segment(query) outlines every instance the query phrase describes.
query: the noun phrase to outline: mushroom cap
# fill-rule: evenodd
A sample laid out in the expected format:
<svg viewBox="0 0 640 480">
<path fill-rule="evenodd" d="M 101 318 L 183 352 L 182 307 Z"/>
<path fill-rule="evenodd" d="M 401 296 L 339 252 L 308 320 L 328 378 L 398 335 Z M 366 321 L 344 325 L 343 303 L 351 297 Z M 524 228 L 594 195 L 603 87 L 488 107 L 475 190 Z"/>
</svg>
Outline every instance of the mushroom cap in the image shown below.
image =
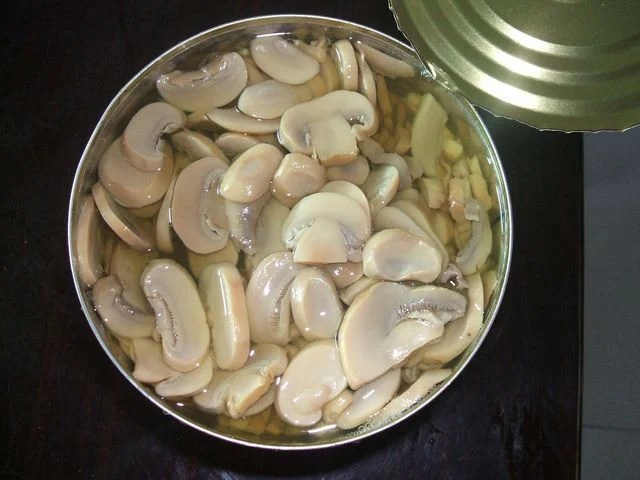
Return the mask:
<svg viewBox="0 0 640 480">
<path fill-rule="evenodd" d="M 358 83 L 358 91 L 367 97 L 374 107 L 377 101 L 377 91 L 374 74 L 365 59 L 364 55 L 360 50 L 355 54 L 358 65 L 359 76 Z"/>
<path fill-rule="evenodd" d="M 169 103 L 185 111 L 191 111 L 222 106 L 231 102 L 241 93 L 247 84 L 247 67 L 242 56 L 235 52 L 231 52 L 216 57 L 199 70 L 183 72 L 178 70 L 160 76 L 156 81 L 156 87 L 161 96 Z"/>
<path fill-rule="evenodd" d="M 366 157 L 362 155 L 358 155 L 355 161 L 347 165 L 333 166 L 326 168 L 326 178 L 331 181 L 336 181 L 340 180 L 349 182 L 358 185 L 362 185 L 366 180 L 370 171 L 370 167 Z"/>
<path fill-rule="evenodd" d="M 279 149 L 273 145 L 262 143 L 250 148 L 238 156 L 229 167 L 220 183 L 219 192 L 225 198 L 232 201 L 242 203 L 250 203 L 262 196 L 269 190 L 272 179 L 283 157 Z"/>
<path fill-rule="evenodd" d="M 243 366 L 248 357 L 250 346 L 249 324 L 243 280 L 236 266 L 229 263 L 211 264 L 204 269 L 200 277 L 199 290 L 209 325 L 211 326 L 211 334 L 213 351 L 218 367 L 227 370 L 235 370 Z"/>
<path fill-rule="evenodd" d="M 256 253 L 258 247 L 257 242 L 257 223 L 262 210 L 272 196 L 267 192 L 256 200 L 248 203 L 240 203 L 225 199 L 224 204 L 226 214 L 229 224 L 229 229 L 231 236 L 238 244 L 241 250 L 248 255 L 252 255 Z"/>
<path fill-rule="evenodd" d="M 355 52 L 349 40 L 343 39 L 333 43 L 331 47 L 330 54 L 337 68 L 341 82 L 341 88 L 345 90 L 356 91 L 358 88 L 359 70 Z"/>
<path fill-rule="evenodd" d="M 140 276 L 150 261 L 158 256 L 156 252 L 141 252 L 134 249 L 122 241 L 117 241 L 115 245 L 108 265 L 109 273 L 117 276 L 123 288 L 122 297 L 125 302 L 141 312 L 150 313 L 152 311 L 140 286 Z"/>
<path fill-rule="evenodd" d="M 359 41 L 355 45 L 355 49 L 362 54 L 370 66 L 377 72 L 391 78 L 413 78 L 416 74 L 415 69 L 410 65 L 402 60 L 393 57 Z"/>
<path fill-rule="evenodd" d="M 156 315 L 156 324 L 162 339 L 162 344 L 165 361 L 171 367 L 180 372 L 187 372 L 197 367 L 208 352 L 210 343 L 210 334 L 206 319 L 206 314 L 195 283 L 186 270 L 172 259 L 157 259 L 151 261 L 141 276 L 140 283 Z"/>
<path fill-rule="evenodd" d="M 182 128 L 186 121 L 185 114 L 173 106 L 163 102 L 154 102 L 143 107 L 131 118 L 122 136 L 122 149 L 130 163 L 137 168 L 146 171 L 156 171 L 162 169 L 167 153 L 166 141 L 162 138 L 162 134 L 170 134 Z"/>
<path fill-rule="evenodd" d="M 272 193 L 280 202 L 288 207 L 292 207 L 301 198 L 305 196 L 319 191 L 326 182 L 326 169 L 315 159 L 299 153 L 288 153 L 283 159 L 273 177 L 271 191 Z"/>
<path fill-rule="evenodd" d="M 177 151 L 184 153 L 189 161 L 194 161 L 205 157 L 212 156 L 216 157 L 224 161 L 228 164 L 229 160 L 226 155 L 218 145 L 209 137 L 201 133 L 185 128 L 171 135 L 171 143 Z"/>
<path fill-rule="evenodd" d="M 342 263 L 325 264 L 321 266 L 329 275 L 333 281 L 334 284 L 337 289 L 342 289 L 351 285 L 363 276 L 363 268 L 361 262 L 346 262 Z"/>
<path fill-rule="evenodd" d="M 321 191 L 337 193 L 345 196 L 355 201 L 362 209 L 366 213 L 369 223 L 371 223 L 371 213 L 368 200 L 363 191 L 356 185 L 350 182 L 342 180 L 335 180 L 325 184 Z"/>
<path fill-rule="evenodd" d="M 227 157 L 233 158 L 242 153 L 251 147 L 260 143 L 260 140 L 250 135 L 236 132 L 227 132 L 220 135 L 215 141 L 216 145 L 224 152 Z"/>
<path fill-rule="evenodd" d="M 391 153 L 383 153 L 370 158 L 370 161 L 375 164 L 386 164 L 395 167 L 399 175 L 399 181 L 398 190 L 401 191 L 411 186 L 412 180 L 406 160 L 399 154 L 393 152 Z"/>
<path fill-rule="evenodd" d="M 342 364 L 350 386 L 354 390 L 376 378 L 403 361 L 414 351 L 427 343 L 440 337 L 443 333 L 445 322 L 463 315 L 466 305 L 466 298 L 460 294 L 441 287 L 427 286 L 411 288 L 401 284 L 389 282 L 381 282 L 369 288 L 356 297 L 346 312 L 339 330 L 338 341 Z"/>
<path fill-rule="evenodd" d="M 294 44 L 287 41 L 281 37 L 276 35 L 259 37 L 251 41 L 250 49 L 252 57 L 259 68 L 273 78 L 283 83 L 294 85 L 299 85 L 308 81 L 316 75 L 319 71 L 319 65 L 318 61 L 297 48 Z"/>
<path fill-rule="evenodd" d="M 294 426 L 305 427 L 315 425 L 322 417 L 322 407 L 341 393 L 346 387 L 347 383 L 341 363 L 337 348 L 333 340 L 319 340 L 311 343 L 300 352 L 291 362 L 281 379 L 274 404 L 277 412 L 284 421 Z"/>
<path fill-rule="evenodd" d="M 218 192 L 218 186 L 228 166 L 223 161 L 215 157 L 205 157 L 190 164 L 179 174 L 174 187 L 171 208 L 171 216 L 173 228 L 188 249 L 201 254 L 211 253 L 224 248 L 228 240 L 229 232 L 229 227 L 225 210 L 225 202 Z"/>
<path fill-rule="evenodd" d="M 287 250 L 282 241 L 281 236 L 282 228 L 290 211 L 287 207 L 272 197 L 262 209 L 256 227 L 256 242 L 257 246 L 254 256 L 245 255 L 245 259 L 249 259 L 252 266 L 259 264 L 264 258 L 273 253 Z"/>
<path fill-rule="evenodd" d="M 158 395 L 165 398 L 177 398 L 189 396 L 198 393 L 207 386 L 211 379 L 214 371 L 214 362 L 211 354 L 209 352 L 197 367 L 187 372 L 178 374 L 162 381 L 155 385 L 155 390 Z"/>
<path fill-rule="evenodd" d="M 200 110 L 193 113 L 188 116 L 187 123 L 190 127 L 199 127 L 220 128 L 232 132 L 252 134 L 266 134 L 276 132 L 280 124 L 280 118 L 272 119 L 259 119 L 245 114 L 234 108 L 215 108 L 207 110 Z"/>
<path fill-rule="evenodd" d="M 100 248 L 102 244 L 101 237 L 101 233 L 100 216 L 94 201 L 92 195 L 86 195 L 81 202 L 80 211 L 78 218 L 76 237 L 76 259 L 77 269 L 80 280 L 85 286 L 90 287 L 102 276 L 104 272 L 101 260 L 101 253 Z"/>
<path fill-rule="evenodd" d="M 289 108 L 299 103 L 310 100 L 312 97 L 311 93 L 305 85 L 296 86 L 290 85 L 270 79 L 245 88 L 238 100 L 238 109 L 244 113 L 256 118 L 267 119 L 273 119 L 278 118 Z"/>
<path fill-rule="evenodd" d="M 150 338 L 132 338 L 134 369 L 132 374 L 135 379 L 141 382 L 154 384 L 171 377 L 179 375 L 177 371 L 168 366 L 164 360 L 161 345 Z"/>
<path fill-rule="evenodd" d="M 371 212 L 373 216 L 383 207 L 391 202 L 398 190 L 400 179 L 398 171 L 396 168 L 390 165 L 381 165 L 371 169 L 367 180 L 362 184 L 361 188 L 369 201 Z"/>
<path fill-rule="evenodd" d="M 324 218 L 317 218 L 311 226 L 304 230 L 298 239 L 294 249 L 294 262 L 314 265 L 319 265 L 331 263 L 343 263 L 347 261 L 348 257 L 344 234 L 340 225 L 336 221 Z"/>
</svg>

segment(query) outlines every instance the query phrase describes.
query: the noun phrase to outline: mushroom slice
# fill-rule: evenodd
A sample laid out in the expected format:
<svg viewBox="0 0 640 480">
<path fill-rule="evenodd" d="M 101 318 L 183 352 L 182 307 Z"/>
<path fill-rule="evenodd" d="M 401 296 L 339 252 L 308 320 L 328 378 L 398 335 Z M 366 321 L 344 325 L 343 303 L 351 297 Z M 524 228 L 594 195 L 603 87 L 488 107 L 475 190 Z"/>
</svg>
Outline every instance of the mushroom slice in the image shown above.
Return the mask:
<svg viewBox="0 0 640 480">
<path fill-rule="evenodd" d="M 254 403 L 245 411 L 244 416 L 248 417 L 262 412 L 273 405 L 277 389 L 275 384 L 272 384 L 269 388 L 265 394 L 264 394 Z"/>
<path fill-rule="evenodd" d="M 212 253 L 203 255 L 188 251 L 187 255 L 189 268 L 196 279 L 199 279 L 203 270 L 208 266 L 212 264 L 223 263 L 229 263 L 234 265 L 238 265 L 239 253 L 238 248 L 233 241 L 229 241 L 224 248 Z"/>
<path fill-rule="evenodd" d="M 451 263 L 447 265 L 447 267 L 441 274 L 439 280 L 441 283 L 446 284 L 455 289 L 460 290 L 469 288 L 469 284 L 465 278 L 457 265 Z"/>
<path fill-rule="evenodd" d="M 253 59 L 243 54 L 245 63 L 246 64 L 248 77 L 247 86 L 250 86 L 264 81 L 270 78 L 262 72 L 260 70 L 255 63 Z M 246 53 L 249 55 L 249 52 Z"/>
<path fill-rule="evenodd" d="M 442 287 L 426 286 L 411 288 L 404 285 L 390 282 L 382 282 L 373 286 L 357 296 L 346 312 L 339 330 L 338 344 L 342 362 L 350 387 L 354 390 L 374 379 L 405 360 L 411 353 L 426 344 L 442 336 L 445 323 L 463 315 L 466 305 L 466 297 Z"/>
<path fill-rule="evenodd" d="M 451 375 L 452 370 L 447 368 L 441 369 L 431 369 L 426 371 L 401 394 L 390 401 L 373 419 L 373 426 L 379 426 L 398 417 L 404 412 L 424 398 L 440 383 Z"/>
<path fill-rule="evenodd" d="M 156 87 L 161 96 L 169 103 L 183 110 L 188 111 L 223 106 L 234 100 L 243 90 L 247 84 L 248 75 L 246 66 L 242 56 L 237 53 L 233 52 L 216 57 L 210 62 L 198 70 L 184 72 L 177 70 L 160 76 L 156 81 Z"/>
<path fill-rule="evenodd" d="M 224 201 L 226 215 L 228 219 L 230 235 L 237 241 L 241 250 L 249 255 L 256 253 L 257 249 L 257 225 L 258 219 L 263 208 L 271 197 L 270 193 L 268 192 L 253 202 L 247 203 L 242 203 L 234 202 L 228 199 Z"/>
<path fill-rule="evenodd" d="M 135 379 L 141 382 L 154 384 L 175 376 L 180 375 L 177 371 L 168 366 L 164 360 L 161 345 L 153 340 L 148 338 L 132 338 L 133 352 L 133 358 L 135 365 L 132 374 Z"/>
<path fill-rule="evenodd" d="M 204 269 L 200 277 L 199 286 L 199 291 L 211 330 L 212 345 L 217 367 L 227 370 L 236 370 L 244 365 L 248 357 L 250 347 L 248 315 L 243 280 L 235 265 L 229 263 L 211 264 Z"/>
<path fill-rule="evenodd" d="M 358 65 L 359 74 L 358 87 L 359 92 L 366 96 L 373 105 L 376 106 L 377 96 L 375 78 L 371 69 L 365 59 L 363 52 L 360 51 L 356 53 L 356 57 Z"/>
<path fill-rule="evenodd" d="M 220 184 L 219 191 L 224 198 L 233 202 L 246 203 L 254 202 L 269 190 L 271 181 L 283 157 L 279 149 L 269 144 L 259 144 L 250 148 L 233 161 L 226 172 Z"/>
<path fill-rule="evenodd" d="M 124 153 L 122 147 L 121 137 L 118 137 L 109 147 L 100 159 L 98 172 L 100 181 L 116 202 L 125 207 L 134 208 L 140 208 L 158 202 L 164 195 L 170 184 L 174 168 L 173 153 L 169 145 L 165 144 L 163 148 L 164 161 L 158 171 L 148 172 L 135 167 L 129 162 Z"/>
<path fill-rule="evenodd" d="M 336 423 L 338 427 L 345 430 L 354 428 L 364 423 L 390 401 L 398 390 L 401 380 L 401 373 L 400 369 L 393 369 L 364 385 L 354 392 L 352 402 L 337 419 Z"/>
<path fill-rule="evenodd" d="M 359 41 L 355 44 L 356 50 L 361 53 L 372 68 L 377 72 L 389 78 L 413 78 L 416 73 L 414 68 L 404 61 L 393 57 L 363 43 Z"/>
<path fill-rule="evenodd" d="M 205 311 L 199 296 L 196 284 L 185 269 L 173 260 L 167 259 L 157 259 L 151 261 L 141 276 L 140 282 L 144 292 L 156 315 L 156 324 L 162 339 L 163 352 L 166 363 L 171 367 L 180 372 L 187 372 L 197 367 L 207 354 L 210 342 L 210 334 L 207 324 Z"/>
<path fill-rule="evenodd" d="M 366 180 L 369 174 L 370 170 L 369 162 L 367 161 L 366 157 L 362 155 L 358 155 L 355 161 L 347 165 L 337 166 L 331 166 L 326 169 L 326 176 L 328 180 L 343 180 L 358 185 L 362 185 Z"/>
<path fill-rule="evenodd" d="M 289 341 L 291 315 L 290 306 L 290 287 L 295 277 L 303 267 L 293 262 L 293 255 L 289 252 L 277 252 L 266 257 L 255 269 L 247 285 L 246 294 L 251 340 L 255 343 L 274 343 L 280 345 L 286 345 Z"/>
<path fill-rule="evenodd" d="M 283 83 L 294 85 L 299 85 L 308 81 L 319 73 L 319 65 L 318 61 L 297 48 L 294 44 L 287 41 L 280 36 L 274 35 L 261 37 L 252 40 L 250 47 L 251 54 L 258 67 L 273 78 Z"/>
<path fill-rule="evenodd" d="M 364 138 L 358 142 L 358 146 L 361 153 L 365 156 L 372 162 L 377 156 L 382 155 L 386 153 L 384 149 L 378 142 L 371 138 Z"/>
<path fill-rule="evenodd" d="M 326 119 L 310 123 L 308 127 L 310 136 L 313 143 L 313 156 L 319 159 L 323 166 L 327 166 L 346 165 L 352 163 L 357 158 L 358 152 L 356 140 L 352 133 L 352 129 L 351 125 L 345 118 L 340 115 L 333 115 Z"/>
<path fill-rule="evenodd" d="M 233 158 L 249 149 L 251 147 L 260 143 L 259 140 L 251 135 L 233 132 L 228 132 L 220 135 L 215 141 L 216 145 L 222 150 L 224 154 L 230 158 Z"/>
<path fill-rule="evenodd" d="M 100 217 L 94 201 L 92 195 L 86 195 L 81 202 L 76 233 L 76 261 L 77 269 L 80 280 L 85 286 L 90 287 L 102 276 L 104 272 L 100 257 L 101 239 L 101 232 Z"/>
<path fill-rule="evenodd" d="M 272 193 L 280 202 L 288 207 L 292 207 L 301 198 L 307 195 L 317 192 L 326 183 L 326 169 L 315 159 L 299 153 L 292 153 L 285 155 L 273 177 L 271 191 Z"/>
<path fill-rule="evenodd" d="M 249 409 L 265 395 L 273 384 L 275 378 L 281 375 L 287 367 L 287 357 L 283 348 L 272 344 L 260 344 L 252 347 L 247 361 L 241 369 L 232 372 L 223 370 L 216 370 L 209 383 L 202 392 L 193 397 L 196 405 L 203 410 L 215 413 L 225 414 L 235 418 L 248 414 Z"/>
<path fill-rule="evenodd" d="M 323 218 L 318 218 L 313 224 L 302 233 L 296 244 L 294 251 L 294 262 L 314 265 L 319 265 L 329 263 L 341 263 L 347 261 L 347 253 L 344 236 L 343 232 L 339 224 L 335 221 Z"/>
<path fill-rule="evenodd" d="M 174 187 L 171 209 L 171 217 L 173 228 L 188 249 L 201 254 L 205 254 L 221 250 L 226 245 L 229 235 L 228 230 L 229 226 L 225 212 L 225 200 L 218 194 L 218 186 L 228 166 L 223 161 L 215 157 L 205 157 L 190 164 L 179 174 Z"/>
<path fill-rule="evenodd" d="M 363 272 L 367 277 L 384 280 L 399 281 L 415 280 L 428 284 L 438 278 L 441 270 L 441 258 L 437 249 L 431 244 L 412 234 L 400 229 L 386 229 L 372 235 L 365 245 L 363 251 Z"/>
<path fill-rule="evenodd" d="M 363 210 L 366 214 L 370 225 L 371 219 L 369 203 L 363 191 L 359 187 L 352 183 L 341 180 L 335 180 L 324 185 L 322 189 L 323 192 L 331 192 L 343 195 L 355 201 Z"/>
<path fill-rule="evenodd" d="M 185 373 L 181 373 L 162 381 L 155 385 L 155 390 L 158 395 L 165 398 L 179 398 L 193 395 L 202 391 L 209 383 L 212 377 L 214 370 L 214 362 L 210 352 L 197 367 Z"/>
<path fill-rule="evenodd" d="M 175 149 L 185 154 L 189 161 L 194 161 L 205 157 L 212 156 L 219 158 L 228 164 L 229 160 L 220 147 L 209 137 L 201 133 L 193 131 L 186 128 L 171 135 L 171 141 Z"/>
<path fill-rule="evenodd" d="M 135 217 L 145 219 L 150 219 L 156 215 L 159 211 L 162 203 L 162 199 L 158 201 L 140 208 L 130 208 L 130 211 Z"/>
<path fill-rule="evenodd" d="M 161 135 L 175 132 L 183 127 L 186 121 L 184 113 L 173 106 L 163 102 L 156 102 L 147 105 L 140 109 L 130 120 L 122 136 L 122 150 L 131 164 L 141 170 L 148 171 L 157 171 L 161 169 L 166 159 L 167 151 L 167 144 Z"/>
<path fill-rule="evenodd" d="M 310 131 L 310 124 L 324 121 L 335 115 L 341 115 L 351 126 L 351 135 L 360 140 L 374 133 L 378 126 L 378 117 L 372 104 L 360 93 L 342 90 L 338 90 L 327 94 L 321 97 L 302 103 L 290 108 L 282 115 L 278 132 L 279 142 L 289 151 L 310 155 L 319 148 Z"/>
<path fill-rule="evenodd" d="M 234 108 L 223 109 L 221 108 L 215 108 L 208 110 L 203 110 L 195 112 L 189 115 L 187 124 L 192 127 L 221 127 L 227 131 L 252 134 L 264 134 L 276 132 L 280 124 L 280 119 L 259 119 L 245 114 Z"/>
<path fill-rule="evenodd" d="M 354 299 L 359 295 L 365 291 L 370 287 L 380 282 L 379 280 L 373 279 L 364 276 L 346 288 L 340 290 L 339 294 L 341 299 L 343 303 L 347 305 L 351 305 Z"/>
<path fill-rule="evenodd" d="M 384 206 L 375 216 L 373 222 L 373 231 L 382 231 L 386 229 L 401 229 L 422 239 L 422 240 L 431 241 L 431 237 L 422 229 L 404 212 L 394 206 Z"/>
<path fill-rule="evenodd" d="M 310 44 L 304 43 L 303 41 L 296 39 L 293 42 L 294 45 L 302 51 L 316 60 L 321 63 L 327 60 L 327 50 L 328 42 L 327 38 L 323 36 L 317 40 L 313 40 Z"/>
<path fill-rule="evenodd" d="M 122 240 L 136 249 L 142 251 L 149 251 L 155 247 L 155 243 L 152 225 L 146 220 L 137 218 L 116 203 L 101 184 L 97 181 L 92 188 L 92 195 L 96 205 L 103 219 L 109 226 Z"/>
<path fill-rule="evenodd" d="M 341 88 L 341 83 L 339 74 L 333 59 L 328 58 L 328 59 L 321 63 L 320 64 L 320 72 L 319 74 L 328 92 L 332 92 Z"/>
<path fill-rule="evenodd" d="M 175 185 L 179 173 L 190 163 L 184 153 L 178 151 L 175 156 L 175 163 L 173 177 L 166 193 L 161 203 L 156 220 L 155 226 L 157 246 L 160 251 L 167 253 L 172 253 L 174 248 L 173 241 L 173 236 L 171 224 L 171 207 L 173 200 Z"/>
<path fill-rule="evenodd" d="M 155 326 L 154 316 L 130 305 L 122 298 L 123 286 L 116 275 L 109 275 L 98 280 L 94 285 L 92 291 L 92 299 L 96 310 L 109 330 L 115 334 L 123 337 L 132 338 L 142 338 L 151 336 Z"/>
<path fill-rule="evenodd" d="M 319 192 L 304 198 L 294 206 L 283 227 L 282 236 L 283 242 L 287 248 L 294 249 L 304 231 L 313 225 L 316 220 L 320 218 L 337 222 L 343 235 L 347 258 L 352 261 L 359 261 L 361 254 L 361 247 L 370 235 L 370 221 L 368 215 L 358 203 L 352 199 L 341 194 L 330 192 Z M 338 263 L 347 259 L 334 261 L 327 263 Z"/>
<path fill-rule="evenodd" d="M 384 164 L 394 166 L 399 174 L 399 183 L 398 190 L 401 191 L 411 186 L 412 180 L 406 160 L 400 155 L 396 153 L 383 153 L 372 158 L 369 160 L 374 164 Z"/>
<path fill-rule="evenodd" d="M 296 326 L 303 337 L 308 340 L 329 339 L 334 337 L 343 316 L 343 309 L 338 294 L 331 278 L 325 271 L 312 267 L 306 267 L 297 274 L 291 285 L 291 309 Z"/>
<path fill-rule="evenodd" d="M 326 264 L 321 267 L 329 274 L 336 288 L 341 289 L 348 287 L 358 280 L 363 276 L 363 268 L 361 262 L 346 262 L 342 263 Z"/>
<path fill-rule="evenodd" d="M 140 252 L 130 247 L 123 242 L 118 241 L 114 248 L 109 265 L 109 274 L 116 275 L 123 288 L 122 296 L 125 303 L 142 312 L 149 313 L 152 311 L 140 286 L 140 278 L 142 273 L 151 260 L 157 258 L 156 252 Z"/>
<path fill-rule="evenodd" d="M 442 146 L 442 130 L 448 120 L 448 115 L 446 111 L 435 99 L 430 93 L 426 93 L 422 98 L 420 105 L 414 119 L 411 135 L 411 151 L 414 159 L 418 161 L 423 167 L 425 174 L 430 177 L 437 177 L 437 171 L 438 161 Z"/>
<path fill-rule="evenodd" d="M 253 256 L 246 256 L 245 258 L 250 260 L 252 268 L 259 263 L 270 254 L 287 250 L 283 243 L 281 234 L 283 226 L 291 210 L 272 197 L 266 204 L 262 210 L 257 222 L 256 231 L 256 238 L 257 248 Z"/>
<path fill-rule="evenodd" d="M 413 355 L 418 362 L 429 364 L 435 363 L 444 364 L 461 354 L 471 343 L 477 335 L 482 325 L 484 308 L 484 297 L 482 281 L 479 272 L 468 277 L 469 284 L 467 306 L 464 317 L 452 321 L 446 325 L 442 338 L 432 344 L 426 345 L 419 350 Z"/>
<path fill-rule="evenodd" d="M 274 406 L 278 414 L 286 422 L 297 427 L 307 427 L 316 424 L 322 417 L 322 409 L 324 405 L 339 395 L 346 387 L 347 383 L 335 342 L 331 340 L 319 340 L 311 343 L 294 358 L 282 377 L 278 389 Z"/>
<path fill-rule="evenodd" d="M 471 234 L 467 242 L 459 252 L 456 258 L 456 262 L 464 275 L 469 275 L 479 270 L 484 264 L 491 250 L 492 242 L 492 232 L 487 213 L 480 202 L 474 199 L 466 203 L 464 209 L 465 218 L 471 222 Z"/>
<path fill-rule="evenodd" d="M 335 398 L 324 405 L 322 419 L 325 424 L 335 424 L 338 418 L 349 406 L 353 400 L 353 392 L 348 389 L 345 389 Z"/>
<path fill-rule="evenodd" d="M 394 200 L 406 200 L 415 204 L 419 204 L 421 200 L 420 193 L 416 188 L 410 187 L 398 192 L 394 198 Z"/>
<path fill-rule="evenodd" d="M 379 210 L 390 202 L 391 202 L 399 188 L 400 177 L 398 171 L 395 167 L 388 165 L 382 165 L 375 168 L 372 168 L 367 179 L 361 186 L 362 190 L 365 194 L 369 202 L 371 212 L 374 217 Z"/>
<path fill-rule="evenodd" d="M 303 85 L 290 85 L 271 79 L 248 87 L 243 91 L 238 100 L 238 109 L 244 113 L 256 118 L 267 119 L 273 119 L 278 118 L 289 108 L 299 103 L 310 100 L 312 97 L 311 93 L 307 87 Z"/>
<path fill-rule="evenodd" d="M 330 54 L 338 70 L 341 82 L 342 89 L 347 90 L 354 91 L 358 90 L 358 64 L 355 52 L 349 40 L 344 39 L 336 41 L 332 44 Z"/>
</svg>

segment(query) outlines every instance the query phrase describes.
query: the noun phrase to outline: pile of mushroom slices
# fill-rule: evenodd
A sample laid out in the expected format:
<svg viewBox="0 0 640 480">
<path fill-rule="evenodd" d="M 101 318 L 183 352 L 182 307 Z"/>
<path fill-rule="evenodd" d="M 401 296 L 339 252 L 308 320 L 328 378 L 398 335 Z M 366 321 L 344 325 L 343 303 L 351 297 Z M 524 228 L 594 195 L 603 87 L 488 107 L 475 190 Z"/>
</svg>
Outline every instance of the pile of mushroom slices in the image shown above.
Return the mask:
<svg viewBox="0 0 640 480">
<path fill-rule="evenodd" d="M 98 180 L 81 204 L 77 234 L 77 265 L 81 280 L 90 290 L 95 309 L 134 364 L 133 376 L 167 398 L 192 398 L 199 409 L 239 420 L 260 414 L 264 422 L 257 432 L 282 433 L 288 426 L 305 428 L 326 424 L 349 430 L 369 422 L 385 422 L 417 402 L 452 372 L 446 366 L 469 346 L 482 326 L 484 306 L 495 286 L 496 273 L 491 267 L 492 234 L 488 214 L 495 206 L 478 159 L 464 154 L 465 125 L 450 122 L 446 111 L 431 94 L 403 93 L 403 78 L 414 77 L 414 67 L 357 41 L 320 39 L 307 43 L 275 36 L 254 38 L 248 50 L 221 54 L 197 71 L 173 71 L 157 79 L 157 89 L 163 100 L 142 107 L 100 158 Z"/>
</svg>

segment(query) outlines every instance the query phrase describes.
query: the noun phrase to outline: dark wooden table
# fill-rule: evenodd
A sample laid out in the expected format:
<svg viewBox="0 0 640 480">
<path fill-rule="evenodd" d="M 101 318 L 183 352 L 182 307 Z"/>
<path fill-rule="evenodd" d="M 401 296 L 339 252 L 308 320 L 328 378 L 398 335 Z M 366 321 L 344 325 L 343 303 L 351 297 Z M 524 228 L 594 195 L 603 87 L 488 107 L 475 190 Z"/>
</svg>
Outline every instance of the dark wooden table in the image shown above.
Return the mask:
<svg viewBox="0 0 640 480">
<path fill-rule="evenodd" d="M 109 2 L 15 2 L 3 12 L 0 48 L 3 63 L 0 136 L 2 163 L 0 212 L 2 224 L 0 368 L 1 478 L 254 478 L 258 477 L 504 479 L 575 478 L 579 469 L 582 257 L 582 156 L 580 135 L 537 131 L 516 122 L 484 115 L 502 158 L 511 190 L 515 223 L 514 257 L 506 296 L 489 338 L 461 376 L 427 409 L 394 429 L 352 446 L 308 453 L 273 453 L 229 445 L 181 425 L 145 400 L 113 367 L 89 329 L 74 292 L 67 259 L 66 214 L 73 175 L 84 146 L 102 112 L 117 90 L 151 59 L 190 35 L 235 18 L 272 13 L 311 13 L 346 18 L 401 38 L 384 0 L 366 1 L 323 0 L 319 2 L 248 0 L 167 1 L 121 0 Z"/>
</svg>

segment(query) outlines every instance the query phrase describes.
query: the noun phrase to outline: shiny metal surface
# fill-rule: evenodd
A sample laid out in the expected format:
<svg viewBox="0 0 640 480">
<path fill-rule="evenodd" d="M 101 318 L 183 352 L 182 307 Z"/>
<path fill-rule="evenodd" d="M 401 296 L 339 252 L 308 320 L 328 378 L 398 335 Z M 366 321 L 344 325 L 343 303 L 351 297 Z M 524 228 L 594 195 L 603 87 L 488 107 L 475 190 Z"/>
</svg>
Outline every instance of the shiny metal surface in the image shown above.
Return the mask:
<svg viewBox="0 0 640 480">
<path fill-rule="evenodd" d="M 446 72 L 451 83 L 474 104 L 480 105 L 501 116 L 511 117 L 541 129 L 573 131 L 622 130 L 640 124 L 640 2 L 636 0 L 531 0 L 524 2 L 509 0 L 388 0 L 399 28 L 406 35 L 422 58 L 435 64 Z"/>
<path fill-rule="evenodd" d="M 158 97 L 155 88 L 155 79 L 161 74 L 178 67 L 185 68 L 196 65 L 214 49 L 240 48 L 256 35 L 272 33 L 291 33 L 315 37 L 322 35 L 360 40 L 412 63 L 428 75 L 412 49 L 388 36 L 364 26 L 332 18 L 290 15 L 258 17 L 238 21 L 213 28 L 188 39 L 172 48 L 151 62 L 128 83 L 120 91 L 108 106 L 90 138 L 76 171 L 70 199 L 68 222 L 68 245 L 70 261 L 75 287 L 83 310 L 91 328 L 103 349 L 117 368 L 137 390 L 162 410 L 187 425 L 212 436 L 243 445 L 280 450 L 314 449 L 354 442 L 391 427 L 423 408 L 444 391 L 466 365 L 478 349 L 489 331 L 501 302 L 506 286 L 511 258 L 513 226 L 510 201 L 506 181 L 497 153 L 487 130 L 477 113 L 462 96 L 445 88 L 437 82 L 431 82 L 428 89 L 448 109 L 451 121 L 466 132 L 466 149 L 480 158 L 491 191 L 499 206 L 498 213 L 492 220 L 495 238 L 495 258 L 498 275 L 498 284 L 485 314 L 482 330 L 465 352 L 451 365 L 454 370 L 452 375 L 420 402 L 392 421 L 380 426 L 365 426 L 353 431 L 342 432 L 336 429 L 296 437 L 278 436 L 260 436 L 227 428 L 217 423 L 215 415 L 206 414 L 186 402 L 168 400 L 158 396 L 152 388 L 135 380 L 132 375 L 132 364 L 121 349 L 116 339 L 105 329 L 92 304 L 89 291 L 81 284 L 77 269 L 76 235 L 80 201 L 97 179 L 97 171 L 99 158 L 115 137 L 121 133 L 129 119 L 138 108 Z"/>
</svg>

